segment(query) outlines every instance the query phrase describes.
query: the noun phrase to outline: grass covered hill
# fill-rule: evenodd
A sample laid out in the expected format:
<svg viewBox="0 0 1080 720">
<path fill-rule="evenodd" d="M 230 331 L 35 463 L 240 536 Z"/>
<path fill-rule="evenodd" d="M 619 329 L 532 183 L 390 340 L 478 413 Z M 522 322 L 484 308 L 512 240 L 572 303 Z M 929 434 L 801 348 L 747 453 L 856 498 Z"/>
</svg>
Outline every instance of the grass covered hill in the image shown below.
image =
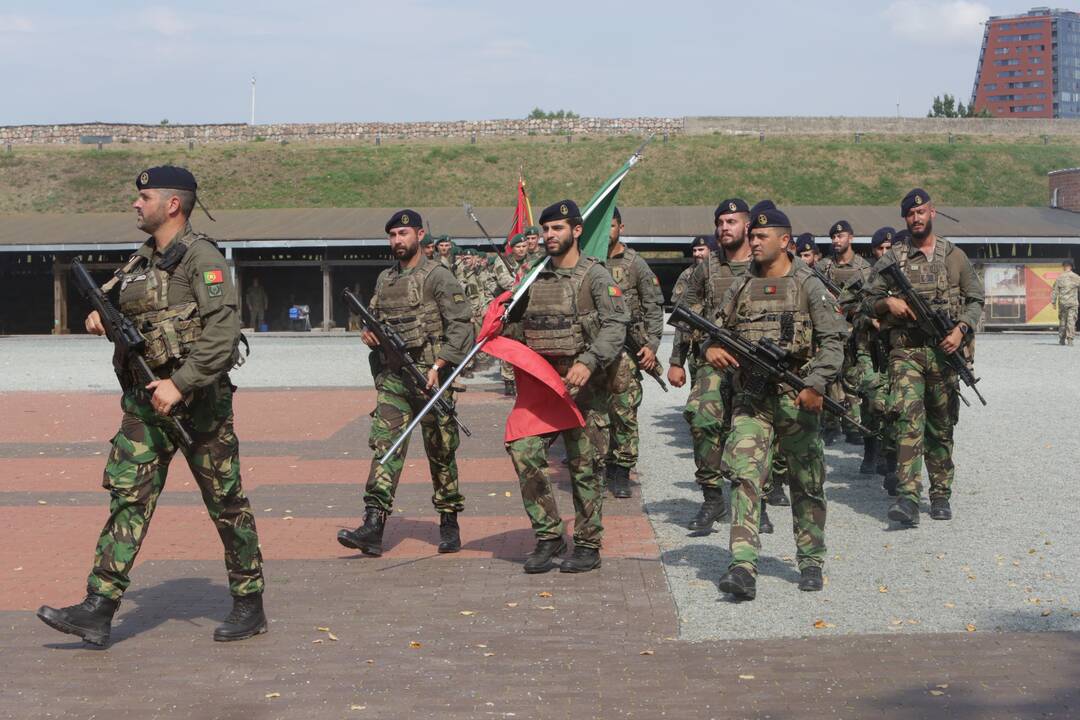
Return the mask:
<svg viewBox="0 0 1080 720">
<path fill-rule="evenodd" d="M 534 208 L 567 196 L 583 202 L 639 144 L 638 138 L 549 138 L 485 139 L 474 145 L 456 141 L 371 144 L 367 142 L 273 144 L 259 141 L 234 145 L 108 145 L 100 152 L 94 147 L 17 147 L 11 152 L 0 152 L 0 212 L 102 212 L 127 210 L 134 195 L 133 177 L 144 167 L 167 163 L 189 166 L 199 179 L 201 196 L 211 209 L 322 207 L 455 206 L 465 199 L 479 206 L 512 205 L 519 168 L 524 167 Z M 781 205 L 891 204 L 915 184 L 926 187 L 941 204 L 965 206 L 1038 206 L 1047 203 L 1047 171 L 1080 165 L 1080 138 L 1054 137 L 1044 146 L 1042 138 L 956 137 L 953 144 L 944 136 L 864 136 L 858 145 L 851 136 L 775 137 L 761 144 L 756 137 L 706 135 L 673 137 L 667 143 L 655 140 L 623 189 L 620 202 L 630 206 L 710 205 L 727 196 L 771 197 Z"/>
</svg>

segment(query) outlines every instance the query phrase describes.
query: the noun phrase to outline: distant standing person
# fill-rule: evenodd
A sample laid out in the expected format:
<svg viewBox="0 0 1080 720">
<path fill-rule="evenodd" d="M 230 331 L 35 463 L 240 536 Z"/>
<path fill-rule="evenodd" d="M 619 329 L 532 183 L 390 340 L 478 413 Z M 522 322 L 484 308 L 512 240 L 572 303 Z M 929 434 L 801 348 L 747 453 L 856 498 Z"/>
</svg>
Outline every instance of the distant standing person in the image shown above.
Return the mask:
<svg viewBox="0 0 1080 720">
<path fill-rule="evenodd" d="M 149 168 L 137 177 L 137 227 L 152 235 L 120 270 L 119 309 L 147 339 L 145 359 L 159 379 L 142 388 L 130 378 L 123 379 L 122 418 L 105 468 L 103 485 L 110 493 L 110 513 L 98 541 L 84 601 L 65 608 L 40 607 L 38 617 L 57 630 L 82 637 L 88 644 L 105 645 L 109 643 L 112 619 L 123 596 L 179 442 L 167 417 L 174 407 L 182 406 L 194 441 L 182 450 L 224 547 L 233 608 L 225 622 L 214 630 L 215 641 L 241 640 L 268 631 L 261 598 L 264 586 L 261 553 L 253 514 L 241 485 L 239 443 L 233 427 L 233 388 L 227 375 L 238 359 L 241 328 L 235 292 L 225 258 L 210 239 L 193 231 L 188 219 L 196 201 L 196 179 L 185 168 L 166 166 Z M 86 331 L 100 336 L 106 331 L 96 310 L 86 318 Z"/>
<path fill-rule="evenodd" d="M 1073 271 L 1073 260 L 1066 260 L 1062 263 L 1063 271 L 1054 282 L 1051 295 L 1051 301 L 1058 311 L 1059 319 L 1059 344 L 1073 346 L 1074 340 L 1078 305 L 1080 301 L 1077 294 L 1080 287 L 1080 276 Z"/>
<path fill-rule="evenodd" d="M 268 298 L 264 288 L 261 285 L 258 277 L 253 277 L 251 286 L 248 289 L 245 295 L 245 302 L 251 327 L 257 332 L 265 325 L 266 312 L 268 308 Z"/>
</svg>

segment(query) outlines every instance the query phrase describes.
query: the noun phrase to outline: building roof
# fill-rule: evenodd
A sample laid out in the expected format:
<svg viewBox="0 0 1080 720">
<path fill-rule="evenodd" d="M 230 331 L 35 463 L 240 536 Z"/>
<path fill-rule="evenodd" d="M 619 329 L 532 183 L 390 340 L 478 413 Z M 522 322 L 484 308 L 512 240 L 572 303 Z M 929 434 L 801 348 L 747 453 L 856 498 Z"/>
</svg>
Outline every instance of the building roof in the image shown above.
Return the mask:
<svg viewBox="0 0 1080 720">
<path fill-rule="evenodd" d="M 337 245 L 372 245 L 385 243 L 384 222 L 398 208 L 334 208 L 330 209 L 276 209 L 217 211 L 214 224 L 197 210 L 192 223 L 228 247 L 317 247 Z M 0 214 L 0 251 L 50 251 L 106 249 L 137 245 L 146 236 L 135 228 L 133 212 L 121 213 L 51 214 Z M 940 207 L 935 231 L 960 243 L 994 242 L 999 240 L 1068 244 L 1080 243 L 1080 214 L 1060 209 L 1023 207 Z M 697 206 L 621 208 L 627 240 L 642 243 L 670 243 L 713 231 L 713 207 Z M 812 232 L 820 238 L 827 238 L 830 225 L 843 218 L 851 223 L 859 240 L 866 241 L 881 226 L 903 227 L 897 206 L 795 206 L 783 208 L 792 220 L 794 232 Z M 417 208 L 432 232 L 467 240 L 482 240 L 482 234 L 461 208 Z M 484 226 L 497 239 L 505 236 L 512 213 L 511 207 L 474 209 Z"/>
</svg>

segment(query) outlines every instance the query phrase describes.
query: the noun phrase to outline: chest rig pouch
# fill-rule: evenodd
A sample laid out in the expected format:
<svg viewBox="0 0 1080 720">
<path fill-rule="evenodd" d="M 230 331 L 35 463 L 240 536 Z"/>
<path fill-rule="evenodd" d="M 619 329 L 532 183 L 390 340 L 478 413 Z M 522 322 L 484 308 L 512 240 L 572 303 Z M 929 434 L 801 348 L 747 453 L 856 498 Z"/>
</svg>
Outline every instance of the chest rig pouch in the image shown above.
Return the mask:
<svg viewBox="0 0 1080 720">
<path fill-rule="evenodd" d="M 812 357 L 813 329 L 806 296 L 803 290 L 803 278 L 795 275 L 778 278 L 748 277 L 734 298 L 731 310 L 727 314 L 729 327 L 734 328 L 746 341 L 756 343 L 760 340 L 769 339 L 785 354 L 789 362 L 789 369 L 796 371 Z M 741 386 L 762 393 L 765 389 L 762 378 L 748 378 L 745 373 L 739 373 Z"/>
<path fill-rule="evenodd" d="M 721 303 L 726 293 L 739 277 L 729 266 L 720 261 L 716 254 L 710 254 L 707 260 L 707 273 L 708 277 L 707 286 L 707 295 L 705 305 L 705 314 L 708 319 L 715 318 Z"/>
<path fill-rule="evenodd" d="M 177 366 L 188 354 L 201 335 L 202 325 L 197 303 L 193 301 L 170 306 L 168 298 L 171 277 L 187 250 L 199 236 L 190 234 L 171 245 L 163 256 L 154 264 L 146 257 L 121 275 L 120 311 L 130 318 L 146 342 L 144 355 L 148 365 L 155 370 L 170 364 Z"/>
<path fill-rule="evenodd" d="M 938 256 L 937 252 L 929 259 L 921 254 L 911 258 L 909 248 L 905 244 L 900 251 L 899 265 L 916 292 L 926 300 L 932 310 L 942 310 L 952 319 L 959 317 L 961 306 L 958 275 L 950 282 L 949 256 L 955 249 L 951 249 L 944 258 Z M 891 330 L 890 341 L 891 347 L 919 347 L 929 342 L 929 338 L 914 325 L 907 324 Z"/>
<path fill-rule="evenodd" d="M 561 277 L 554 272 L 544 271 L 529 289 L 529 301 L 522 318 L 522 326 L 527 345 L 541 355 L 560 358 L 572 358 L 583 352 L 599 330 L 598 313 L 590 291 L 584 282 L 586 274 L 596 260 L 590 257 L 576 266 L 569 277 Z"/>
<path fill-rule="evenodd" d="M 445 336 L 445 327 L 434 296 L 426 287 L 426 279 L 438 267 L 433 261 L 423 262 L 407 275 L 396 270 L 380 275 L 371 304 L 373 314 L 398 334 L 412 357 L 417 362 L 428 365 L 434 364 Z"/>
</svg>

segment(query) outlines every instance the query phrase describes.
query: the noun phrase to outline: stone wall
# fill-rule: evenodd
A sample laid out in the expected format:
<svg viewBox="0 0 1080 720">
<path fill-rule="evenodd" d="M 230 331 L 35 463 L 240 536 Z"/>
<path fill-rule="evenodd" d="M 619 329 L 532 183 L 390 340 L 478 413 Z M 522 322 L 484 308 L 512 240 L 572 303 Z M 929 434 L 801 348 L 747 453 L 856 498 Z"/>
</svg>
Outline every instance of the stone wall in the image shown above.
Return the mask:
<svg viewBox="0 0 1080 720">
<path fill-rule="evenodd" d="M 1080 136 L 1080 119 L 1066 119 L 973 118 L 969 119 L 868 117 L 694 117 L 685 119 L 685 134 L 694 134 L 767 135 L 825 135 L 862 133 L 907 135 L 936 134 L 1008 136 L 1071 135 Z"/>
<path fill-rule="evenodd" d="M 154 143 L 194 141 L 204 143 L 220 143 L 250 141 L 259 138 L 267 141 L 346 140 L 413 140 L 417 139 L 562 135 L 606 135 L 677 134 L 683 132 L 684 118 L 575 118 L 558 120 L 502 120 L 400 123 L 319 123 L 258 125 L 235 124 L 150 125 L 102 123 L 51 125 L 0 126 L 0 144 L 78 144 L 82 142 L 95 142 L 98 137 L 111 138 L 112 142 Z"/>
</svg>

